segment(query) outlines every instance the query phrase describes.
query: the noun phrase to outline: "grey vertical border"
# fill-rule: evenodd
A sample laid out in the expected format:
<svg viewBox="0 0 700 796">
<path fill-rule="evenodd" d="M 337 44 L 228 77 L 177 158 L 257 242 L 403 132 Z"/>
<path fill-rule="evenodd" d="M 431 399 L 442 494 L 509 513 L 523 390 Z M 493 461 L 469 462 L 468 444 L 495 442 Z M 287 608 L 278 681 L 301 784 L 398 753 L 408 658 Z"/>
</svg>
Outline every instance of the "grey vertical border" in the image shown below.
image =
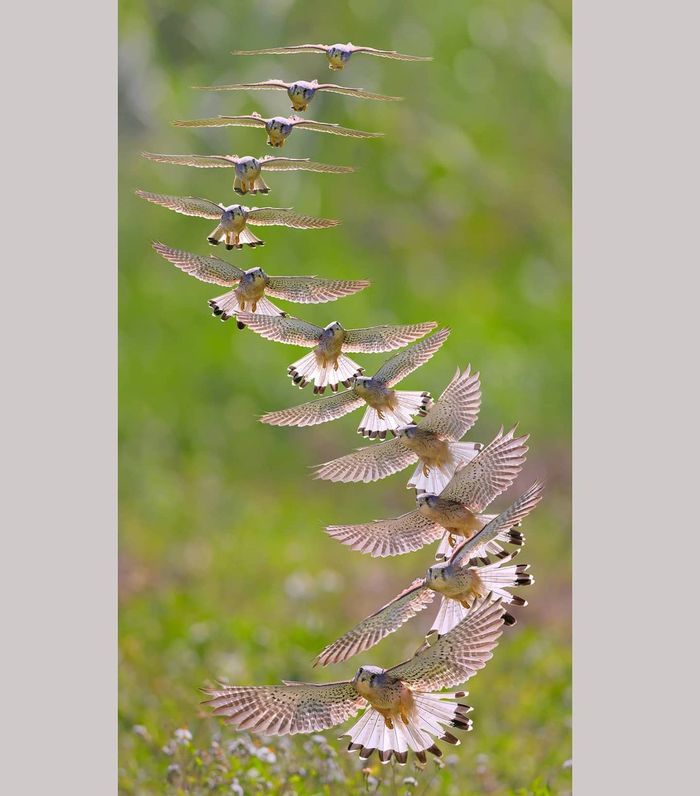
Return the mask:
<svg viewBox="0 0 700 796">
<path fill-rule="evenodd" d="M 2 298 L 2 534 L 0 601 L 2 608 L 2 793 L 13 794 L 63 793 L 93 796 L 117 791 L 116 510 L 116 307 L 117 3 L 72 0 L 56 3 L 41 1 L 5 6 L 2 57 L 3 215 Z"/>
<path fill-rule="evenodd" d="M 698 529 L 693 507 L 697 491 L 698 397 L 698 290 L 694 284 L 700 264 L 698 179 L 699 15 L 697 3 L 582 0 L 574 3 L 574 767 L 574 786 L 576 794 L 687 794 L 697 791 L 697 722 L 689 701 L 697 689 L 696 545 Z"/>
</svg>

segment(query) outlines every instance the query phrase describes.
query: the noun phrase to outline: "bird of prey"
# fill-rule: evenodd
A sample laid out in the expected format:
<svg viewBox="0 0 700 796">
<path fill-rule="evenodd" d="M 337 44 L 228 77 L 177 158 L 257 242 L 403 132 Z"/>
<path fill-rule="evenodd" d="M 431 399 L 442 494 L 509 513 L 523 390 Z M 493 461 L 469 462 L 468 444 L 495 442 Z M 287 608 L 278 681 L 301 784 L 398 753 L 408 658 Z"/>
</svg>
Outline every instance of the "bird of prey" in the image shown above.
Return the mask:
<svg viewBox="0 0 700 796">
<path fill-rule="evenodd" d="M 215 688 L 202 689 L 210 698 L 206 702 L 228 725 L 269 736 L 317 732 L 341 724 L 364 709 L 363 717 L 344 734 L 350 738 L 348 751 L 359 751 L 360 758 L 367 759 L 376 751 L 383 764 L 394 756 L 399 764 L 406 763 L 409 751 L 413 751 L 417 759 L 425 763 L 427 751 L 438 757 L 442 755 L 436 739 L 458 746 L 459 740 L 447 728 L 470 731 L 472 723 L 467 716 L 471 708 L 459 701 L 467 695 L 465 691 L 447 692 L 441 691 L 465 682 L 485 666 L 502 633 L 504 609 L 499 600 L 485 599 L 474 603 L 464 619 L 432 645 L 423 645 L 411 659 L 389 669 L 366 665 L 359 668 L 352 680 L 320 684 L 286 681 L 276 686 L 231 686 L 222 684 Z"/>
<path fill-rule="evenodd" d="M 241 249 L 245 244 L 252 247 L 264 245 L 263 241 L 256 236 L 248 229 L 248 225 L 277 225 L 305 229 L 316 229 L 333 227 L 341 223 L 337 220 L 306 216 L 295 213 L 292 208 L 274 208 L 268 207 L 252 208 L 237 204 L 226 206 L 198 197 L 184 197 L 164 195 L 137 190 L 136 194 L 143 199 L 187 216 L 194 216 L 218 221 L 218 225 L 206 238 L 211 245 L 217 245 L 223 241 L 228 251 L 234 248 Z"/>
<path fill-rule="evenodd" d="M 455 549 L 449 561 L 431 566 L 424 577 L 417 579 L 396 597 L 324 649 L 316 659 L 315 664 L 328 665 L 342 662 L 372 647 L 426 608 L 432 603 L 436 594 L 441 595 L 440 607 L 429 633 L 441 636 L 448 632 L 463 619 L 471 605 L 478 599 L 500 599 L 503 604 L 526 606 L 528 601 L 511 593 L 509 589 L 533 584 L 534 580 L 527 572 L 529 564 L 511 564 L 519 550 L 501 559 L 483 566 L 474 565 L 475 554 L 483 551 L 487 542 L 510 530 L 515 524 L 521 522 L 541 500 L 542 486 L 536 483 L 508 508 L 488 523 L 478 534 Z M 506 624 L 515 624 L 515 619 L 507 613 L 504 617 Z"/>
<path fill-rule="evenodd" d="M 457 442 L 477 421 L 481 400 L 481 387 L 478 373 L 471 374 L 469 364 L 463 374 L 458 368 L 453 379 L 419 425 L 412 424 L 396 429 L 396 438 L 358 450 L 346 456 L 318 465 L 314 477 L 339 482 L 369 482 L 386 477 L 418 462 L 416 470 L 408 483 L 408 488 L 414 488 L 418 491 L 439 494 L 447 484 L 457 468 L 471 460 L 483 446 L 477 443 Z"/>
<path fill-rule="evenodd" d="M 325 529 L 328 535 L 357 551 L 376 557 L 394 556 L 414 551 L 443 537 L 437 556 L 442 560 L 449 554 L 458 536 L 469 539 L 495 516 L 483 513 L 487 506 L 499 495 L 510 487 L 521 470 L 526 458 L 528 435 L 515 437 L 515 427 L 505 434 L 501 430 L 494 439 L 467 464 L 457 471 L 440 495 L 421 494 L 416 497 L 416 509 L 398 517 L 354 525 L 331 525 Z M 498 541 L 521 546 L 524 538 L 518 531 L 504 532 L 489 543 L 487 553 L 502 554 L 503 550 Z"/>
<path fill-rule="evenodd" d="M 305 44 L 293 46 L 246 51 L 240 50 L 234 50 L 232 54 L 245 56 L 254 55 L 315 53 L 317 52 L 325 54 L 329 63 L 329 69 L 336 71 L 344 68 L 353 53 L 361 53 L 389 59 L 405 61 L 431 61 L 433 57 L 407 55 L 391 50 L 384 50 L 367 47 L 356 46 L 349 42 L 345 44 L 338 43 L 333 45 L 313 44 Z"/>
<path fill-rule="evenodd" d="M 261 175 L 261 171 L 303 171 L 340 174 L 353 172 L 355 168 L 348 166 L 335 166 L 314 162 L 309 159 L 268 156 L 257 158 L 250 156 L 239 157 L 235 155 L 169 155 L 149 153 L 142 153 L 143 157 L 156 162 L 174 165 L 182 165 L 200 168 L 234 168 L 233 192 L 243 195 L 247 193 L 258 194 L 268 194 L 270 190 Z"/>
<path fill-rule="evenodd" d="M 250 127 L 263 127 L 267 133 L 267 145 L 274 147 L 282 147 L 292 131 L 296 128 L 354 138 L 374 138 L 381 137 L 383 133 L 367 132 L 343 127 L 333 123 L 320 122 L 295 116 L 263 118 L 259 113 L 255 112 L 249 115 L 227 116 L 221 115 L 217 117 L 191 120 L 180 120 L 172 123 L 176 127 L 199 128 L 207 128 L 233 126 Z"/>
<path fill-rule="evenodd" d="M 401 101 L 401 97 L 383 95 L 367 91 L 361 88 L 346 87 L 331 83 L 320 83 L 316 80 L 309 81 L 299 80 L 289 83 L 276 78 L 265 81 L 213 86 L 199 86 L 194 88 L 201 90 L 214 91 L 249 90 L 282 90 L 286 91 L 291 102 L 292 109 L 296 112 L 304 112 L 318 91 L 323 91 L 351 96 L 358 98 L 383 101 Z"/>
<path fill-rule="evenodd" d="M 157 253 L 184 272 L 202 281 L 231 288 L 228 292 L 209 301 L 213 313 L 225 321 L 241 310 L 267 316 L 284 316 L 284 312 L 268 299 L 267 295 L 295 303 L 314 304 L 330 302 L 342 297 L 355 294 L 371 284 L 366 280 L 344 280 L 326 279 L 313 276 L 270 276 L 262 268 L 256 267 L 245 271 L 213 255 L 201 256 L 154 242 L 153 247 Z M 238 319 L 238 328 L 244 328 L 244 324 Z"/>
<path fill-rule="evenodd" d="M 253 315 L 244 312 L 238 314 L 238 319 L 255 332 L 267 339 L 288 344 L 314 348 L 311 352 L 288 367 L 288 374 L 300 389 L 313 381 L 315 394 L 322 394 L 328 385 L 336 393 L 340 384 L 349 387 L 352 378 L 363 374 L 363 369 L 347 356 L 344 352 L 382 353 L 392 351 L 416 340 L 435 328 L 437 324 L 433 322 L 405 325 L 389 325 L 355 329 L 345 329 L 339 322 L 335 321 L 323 327 L 290 316 L 276 317 Z"/>
<path fill-rule="evenodd" d="M 367 408 L 358 429 L 358 433 L 369 438 L 385 438 L 387 433 L 409 423 L 414 414 L 425 414 L 432 401 L 429 392 L 393 390 L 395 385 L 430 359 L 446 340 L 450 332 L 449 328 L 445 328 L 414 344 L 385 362 L 373 377 L 353 376 L 348 390 L 301 405 L 263 415 L 260 419 L 263 423 L 280 426 L 311 426 L 337 419 L 367 404 Z"/>
</svg>

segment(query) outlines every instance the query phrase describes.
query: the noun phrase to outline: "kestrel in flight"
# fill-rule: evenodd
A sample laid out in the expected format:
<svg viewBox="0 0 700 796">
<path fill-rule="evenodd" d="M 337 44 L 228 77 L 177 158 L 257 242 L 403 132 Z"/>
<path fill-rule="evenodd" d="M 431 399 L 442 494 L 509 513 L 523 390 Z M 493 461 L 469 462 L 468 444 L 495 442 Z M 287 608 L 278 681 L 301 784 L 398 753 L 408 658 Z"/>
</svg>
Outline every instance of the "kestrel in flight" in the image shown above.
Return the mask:
<svg viewBox="0 0 700 796">
<path fill-rule="evenodd" d="M 356 329 L 345 329 L 337 320 L 323 327 L 290 316 L 272 317 L 245 313 L 238 313 L 238 319 L 255 332 L 267 339 L 288 344 L 314 348 L 313 351 L 289 366 L 288 374 L 299 388 L 303 388 L 310 382 L 314 383 L 313 393 L 322 394 L 329 385 L 333 392 L 337 392 L 339 385 L 350 386 L 351 378 L 363 374 L 363 369 L 347 356 L 344 352 L 383 353 L 400 348 L 422 337 L 438 325 L 434 322 L 405 325 L 390 325 Z"/>
<path fill-rule="evenodd" d="M 349 42 L 345 44 L 324 45 L 320 44 L 305 44 L 293 46 L 246 51 L 240 50 L 234 50 L 231 54 L 244 56 L 259 55 L 277 55 L 311 53 L 319 52 L 325 54 L 329 63 L 329 70 L 342 70 L 354 53 L 361 53 L 389 59 L 405 61 L 433 61 L 432 57 L 407 55 L 399 53 L 393 50 L 384 50 L 367 47 L 356 46 Z"/>
<path fill-rule="evenodd" d="M 286 91 L 291 102 L 292 109 L 296 112 L 305 112 L 317 92 L 324 91 L 341 94 L 363 99 L 383 101 L 399 101 L 404 98 L 393 96 L 383 95 L 367 91 L 361 88 L 346 87 L 330 83 L 320 83 L 316 80 L 309 81 L 299 80 L 290 83 L 277 79 L 272 79 L 267 81 L 211 86 L 199 86 L 193 87 L 200 90 L 213 91 L 254 90 L 282 90 Z"/>
<path fill-rule="evenodd" d="M 160 255 L 184 272 L 202 281 L 231 288 L 228 292 L 209 301 L 214 314 L 224 321 L 241 311 L 247 310 L 258 315 L 282 317 L 285 313 L 269 300 L 266 295 L 292 302 L 304 304 L 314 304 L 330 302 L 342 297 L 355 294 L 371 284 L 366 280 L 344 280 L 326 279 L 313 276 L 269 276 L 262 268 L 256 267 L 245 271 L 230 263 L 211 255 L 201 256 L 154 242 L 153 247 Z M 244 328 L 243 322 L 238 320 L 238 328 Z"/>
<path fill-rule="evenodd" d="M 267 133 L 267 145 L 274 147 L 282 147 L 292 131 L 296 128 L 354 138 L 377 138 L 383 136 L 383 133 L 372 133 L 343 127 L 333 123 L 320 122 L 295 116 L 263 118 L 259 113 L 255 112 L 249 115 L 223 116 L 201 119 L 176 121 L 172 123 L 176 127 L 199 128 L 208 128 L 232 126 L 251 127 L 263 127 Z"/>
<path fill-rule="evenodd" d="M 457 468 L 471 460 L 483 446 L 475 443 L 458 441 L 476 422 L 481 404 L 481 387 L 478 373 L 471 374 L 469 365 L 463 374 L 458 370 L 450 383 L 420 423 L 407 425 L 396 430 L 396 438 L 365 448 L 318 466 L 315 473 L 316 478 L 345 482 L 368 482 L 384 478 L 418 462 L 417 467 L 408 484 L 408 488 L 414 488 L 418 491 L 439 494 L 447 484 Z"/>
<path fill-rule="evenodd" d="M 261 175 L 261 171 L 303 171 L 338 174 L 354 172 L 354 168 L 347 166 L 335 166 L 314 162 L 309 159 L 268 156 L 257 158 L 250 156 L 239 157 L 235 155 L 170 155 L 147 153 L 142 153 L 143 157 L 156 162 L 174 165 L 181 165 L 199 168 L 234 168 L 233 191 L 239 194 L 268 194 L 270 190 Z"/>
<path fill-rule="evenodd" d="M 376 557 L 387 557 L 411 552 L 444 537 L 437 554 L 440 559 L 448 557 L 458 537 L 470 538 L 495 516 L 482 513 L 494 499 L 510 487 L 521 470 L 526 458 L 528 435 L 516 437 L 514 427 L 504 435 L 502 431 L 467 464 L 457 471 L 440 496 L 422 494 L 417 496 L 416 509 L 398 517 L 354 525 L 331 525 L 326 528 L 327 534 L 357 551 Z M 493 554 L 504 554 L 499 541 L 521 546 L 524 538 L 519 532 L 510 531 L 491 541 L 486 552 Z"/>
<path fill-rule="evenodd" d="M 256 236 L 248 229 L 248 225 L 277 225 L 305 229 L 317 229 L 337 226 L 340 222 L 334 219 L 327 219 L 301 215 L 294 212 L 292 208 L 273 208 L 269 207 L 253 208 L 237 204 L 226 206 L 198 197 L 182 197 L 156 194 L 138 190 L 135 194 L 146 200 L 184 215 L 204 218 L 219 221 L 218 225 L 206 239 L 212 245 L 217 245 L 223 241 L 227 250 L 247 245 L 252 247 L 264 245 L 263 241 Z"/>
<path fill-rule="evenodd" d="M 260 419 L 263 423 L 280 426 L 311 426 L 337 419 L 367 404 L 367 408 L 357 432 L 368 438 L 381 437 L 410 422 L 413 415 L 424 414 L 432 402 L 429 392 L 393 390 L 395 385 L 430 359 L 446 340 L 450 332 L 449 328 L 444 328 L 401 352 L 385 362 L 373 377 L 354 376 L 348 390 L 301 405 L 263 415 Z"/>
<path fill-rule="evenodd" d="M 468 716 L 471 708 L 459 701 L 467 695 L 464 691 L 450 693 L 441 691 L 467 681 L 486 665 L 502 633 L 504 609 L 500 602 L 485 599 L 474 603 L 464 619 L 431 646 L 424 645 L 412 658 L 390 669 L 367 665 L 360 667 L 352 680 L 321 684 L 285 681 L 277 686 L 221 686 L 203 689 L 211 698 L 206 702 L 228 725 L 269 736 L 317 732 L 339 725 L 365 708 L 364 715 L 345 734 L 350 740 L 348 751 L 359 751 L 360 758 L 367 759 L 376 751 L 383 764 L 394 756 L 399 764 L 405 764 L 411 751 L 425 764 L 427 751 L 440 758 L 442 751 L 434 741 L 439 740 L 456 745 L 461 742 L 447 728 L 470 731 L 472 723 Z"/>
<path fill-rule="evenodd" d="M 500 599 L 503 604 L 526 606 L 528 601 L 511 593 L 509 589 L 534 584 L 534 579 L 527 572 L 529 564 L 511 564 L 519 550 L 501 559 L 483 566 L 474 566 L 472 553 L 483 551 L 487 542 L 501 536 L 523 520 L 541 500 L 543 486 L 536 483 L 503 512 L 493 519 L 472 539 L 456 549 L 449 561 L 431 566 L 424 577 L 416 580 L 396 597 L 324 649 L 314 662 L 323 666 L 342 662 L 372 647 L 426 608 L 432 603 L 436 594 L 441 595 L 440 607 L 429 633 L 441 636 L 448 632 L 463 619 L 473 603 L 480 599 Z M 516 620 L 507 613 L 504 617 L 506 624 L 514 624 Z"/>
</svg>

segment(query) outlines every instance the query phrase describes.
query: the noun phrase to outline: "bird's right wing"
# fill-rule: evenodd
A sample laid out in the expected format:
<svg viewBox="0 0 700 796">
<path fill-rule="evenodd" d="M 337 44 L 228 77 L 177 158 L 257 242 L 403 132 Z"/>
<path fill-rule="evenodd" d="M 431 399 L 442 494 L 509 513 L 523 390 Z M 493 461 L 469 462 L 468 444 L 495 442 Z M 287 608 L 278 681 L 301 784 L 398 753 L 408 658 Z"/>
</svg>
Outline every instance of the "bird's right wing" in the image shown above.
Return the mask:
<svg viewBox="0 0 700 796">
<path fill-rule="evenodd" d="M 244 275 L 244 271 L 231 264 L 212 255 L 208 256 L 201 256 L 188 252 L 170 247 L 158 242 L 153 242 L 152 246 L 154 250 L 167 260 L 184 272 L 204 282 L 231 287 Z"/>
<path fill-rule="evenodd" d="M 450 329 L 446 327 L 413 345 L 386 361 L 374 375 L 374 379 L 390 387 L 394 386 L 430 359 L 442 345 L 450 334 Z"/>
<path fill-rule="evenodd" d="M 493 601 L 491 595 L 478 602 L 474 602 L 465 618 L 431 646 L 421 648 L 412 659 L 387 670 L 389 674 L 400 679 L 416 691 L 432 691 L 455 686 L 464 682 L 485 666 L 502 633 L 504 609 L 499 600 Z"/>
<path fill-rule="evenodd" d="M 315 468 L 315 478 L 328 480 L 336 482 L 362 482 L 366 483 L 379 480 L 406 468 L 417 461 L 418 457 L 403 444 L 402 439 L 398 437 L 393 439 L 374 444 L 357 450 L 345 456 L 323 463 Z"/>
<path fill-rule="evenodd" d="M 467 506 L 473 513 L 480 513 L 499 495 L 510 487 L 520 472 L 526 459 L 528 434 L 515 438 L 515 426 L 504 435 L 502 428 L 492 442 L 465 465 L 457 471 L 441 494 L 441 498 L 458 501 Z"/>
<path fill-rule="evenodd" d="M 334 395 L 286 409 L 267 413 L 260 418 L 261 422 L 271 425 L 282 426 L 294 426 L 303 427 L 317 425 L 337 419 L 357 409 L 365 402 L 351 389 Z"/>
<path fill-rule="evenodd" d="M 337 124 L 320 122 L 313 120 L 296 118 L 294 121 L 295 126 L 320 132 L 332 134 L 345 137 L 360 138 L 375 138 L 382 137 L 384 133 L 368 132 L 343 127 Z"/>
<path fill-rule="evenodd" d="M 527 491 L 517 499 L 506 509 L 485 525 L 478 533 L 454 549 L 450 559 L 450 564 L 459 565 L 467 563 L 470 559 L 485 555 L 484 551 L 487 544 L 509 530 L 515 525 L 523 520 L 538 504 L 541 500 L 544 487 L 541 483 L 535 482 Z"/>
<path fill-rule="evenodd" d="M 233 50 L 232 54 L 241 56 L 264 55 L 275 55 L 294 54 L 312 52 L 321 52 L 325 53 L 327 49 L 327 45 L 317 44 L 306 44 L 302 45 L 274 48 L 268 48 L 256 50 Z"/>
<path fill-rule="evenodd" d="M 350 173 L 356 171 L 352 166 L 339 166 L 320 163 L 312 161 L 307 158 L 292 158 L 267 156 L 259 160 L 264 170 L 271 171 L 295 171 L 299 170 L 303 171 L 327 173 Z"/>
<path fill-rule="evenodd" d="M 269 282 L 266 287 L 266 292 L 274 297 L 297 303 L 312 304 L 330 302 L 342 297 L 352 295 L 371 285 L 368 280 L 343 280 L 327 279 L 314 276 L 274 276 L 269 278 Z"/>
<path fill-rule="evenodd" d="M 252 330 L 266 339 L 287 344 L 309 347 L 317 345 L 323 331 L 321 327 L 291 316 L 270 316 L 247 312 L 238 312 L 236 316 L 237 320 L 243 323 Z"/>
<path fill-rule="evenodd" d="M 435 321 L 415 324 L 399 325 L 386 325 L 346 330 L 343 348 L 347 352 L 383 353 L 391 351 L 406 345 L 420 338 L 436 327 Z"/>
<path fill-rule="evenodd" d="M 171 123 L 175 127 L 198 128 L 207 128 L 233 126 L 248 127 L 265 127 L 267 121 L 256 113 L 248 115 L 228 116 L 221 116 L 210 118 L 187 120 L 178 120 Z"/>
<path fill-rule="evenodd" d="M 374 646 L 387 636 L 397 630 L 410 619 L 422 611 L 432 602 L 435 593 L 426 587 L 425 580 L 421 578 L 415 581 L 390 602 L 377 611 L 360 622 L 354 627 L 324 649 L 314 661 L 314 666 L 319 663 L 323 666 L 340 663 Z"/>
<path fill-rule="evenodd" d="M 267 81 L 257 82 L 251 82 L 225 85 L 203 86 L 198 86 L 192 87 L 199 90 L 212 91 L 247 90 L 287 89 L 289 84 L 277 79 L 272 79 Z"/>
<path fill-rule="evenodd" d="M 429 56 L 418 56 L 403 54 L 393 50 L 383 50 L 370 47 L 357 47 L 353 46 L 351 51 L 355 52 L 364 53 L 379 57 L 396 60 L 407 61 L 431 61 L 434 59 Z"/>
<path fill-rule="evenodd" d="M 383 557 L 399 555 L 417 550 L 441 537 L 445 531 L 442 527 L 421 515 L 418 509 L 398 517 L 384 520 L 375 520 L 369 523 L 353 525 L 332 525 L 325 528 L 328 535 L 355 550 L 376 557 Z"/>
<path fill-rule="evenodd" d="M 140 197 L 155 204 L 165 207 L 183 215 L 199 217 L 214 220 L 219 220 L 223 212 L 223 208 L 211 201 L 197 197 L 188 196 L 184 197 L 156 194 L 139 190 L 135 193 Z"/>
<path fill-rule="evenodd" d="M 227 725 L 268 735 L 281 735 L 312 732 L 327 729 L 342 723 L 357 713 L 366 703 L 349 680 L 318 685 L 310 683 L 288 683 L 276 686 L 225 686 L 203 689 L 211 698 L 204 703 L 213 709 L 214 715 L 223 717 Z"/>
<path fill-rule="evenodd" d="M 235 166 L 235 159 L 230 156 L 220 155 L 213 155 L 209 156 L 201 155 L 168 155 L 143 152 L 142 157 L 156 162 L 174 165 L 182 165 L 200 168 L 223 168 Z"/>
</svg>

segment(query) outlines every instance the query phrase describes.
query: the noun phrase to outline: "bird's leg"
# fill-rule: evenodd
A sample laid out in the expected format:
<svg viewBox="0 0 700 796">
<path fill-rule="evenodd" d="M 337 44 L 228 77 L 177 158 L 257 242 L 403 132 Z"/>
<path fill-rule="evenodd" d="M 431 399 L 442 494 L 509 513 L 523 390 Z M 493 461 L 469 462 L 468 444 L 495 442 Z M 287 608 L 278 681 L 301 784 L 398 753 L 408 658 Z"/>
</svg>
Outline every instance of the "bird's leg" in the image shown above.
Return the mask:
<svg viewBox="0 0 700 796">
<path fill-rule="evenodd" d="M 380 420 L 385 420 L 384 415 L 381 409 L 376 409 L 377 415 Z"/>
<path fill-rule="evenodd" d="M 234 177 L 233 190 L 238 194 L 242 194 L 245 192 L 242 187 L 242 181 L 237 175 Z"/>
<path fill-rule="evenodd" d="M 385 715 L 384 718 L 385 724 L 388 729 L 393 730 L 394 727 L 392 718 L 388 716 Z"/>
<path fill-rule="evenodd" d="M 252 307 L 251 312 L 254 313 L 255 313 L 257 306 L 257 301 L 255 301 L 252 303 Z"/>
<path fill-rule="evenodd" d="M 427 478 L 429 476 L 430 472 L 430 466 L 425 463 L 423 463 L 422 470 L 423 475 Z"/>
<path fill-rule="evenodd" d="M 448 543 L 451 547 L 455 547 L 457 541 L 455 536 L 452 532 L 448 532 Z"/>
</svg>

